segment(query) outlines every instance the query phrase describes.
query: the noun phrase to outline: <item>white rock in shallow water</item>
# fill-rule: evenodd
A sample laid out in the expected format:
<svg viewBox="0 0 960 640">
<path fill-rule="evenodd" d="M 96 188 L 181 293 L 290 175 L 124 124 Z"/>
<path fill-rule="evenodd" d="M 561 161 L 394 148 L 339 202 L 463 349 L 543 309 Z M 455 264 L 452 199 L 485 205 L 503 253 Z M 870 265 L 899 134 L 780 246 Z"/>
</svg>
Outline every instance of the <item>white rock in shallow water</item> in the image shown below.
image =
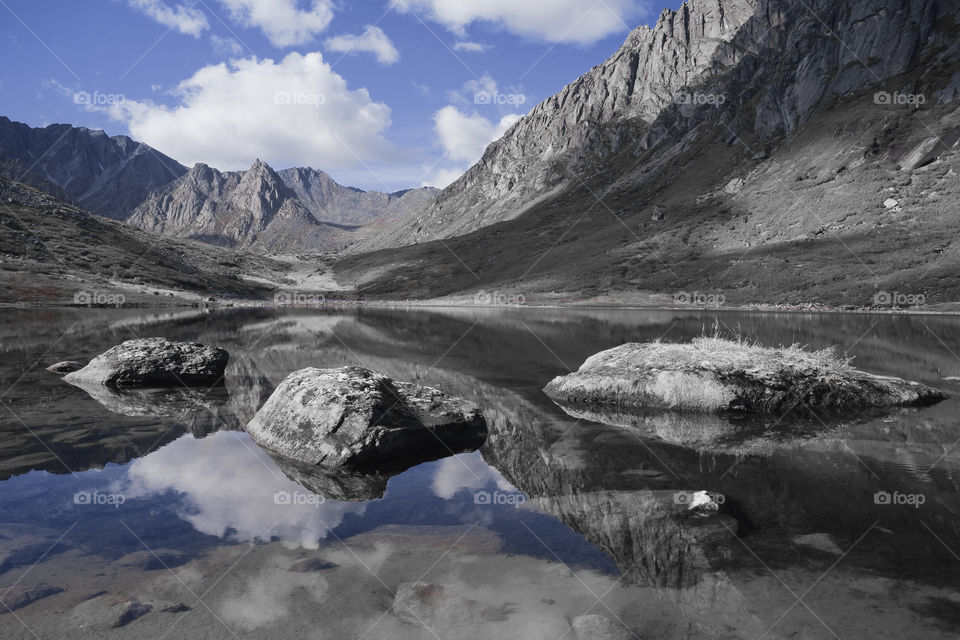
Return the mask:
<svg viewBox="0 0 960 640">
<path fill-rule="evenodd" d="M 894 208 L 895 207 L 899 204 L 897 200 L 892 198 L 886 199 L 883 204 L 885 208 L 890 209 Z"/>
<path fill-rule="evenodd" d="M 719 503 L 706 491 L 701 490 L 692 494 L 689 503 L 688 510 L 695 511 L 715 512 L 719 510 Z"/>
<path fill-rule="evenodd" d="M 291 373 L 278 387 L 247 426 L 247 430 L 256 442 L 268 450 L 302 463 L 330 467 L 380 467 L 417 459 L 421 461 L 479 447 L 486 438 L 486 421 L 476 405 L 433 388 L 393 381 L 382 374 L 359 367 L 344 367 L 337 369 L 308 368 Z"/>
</svg>

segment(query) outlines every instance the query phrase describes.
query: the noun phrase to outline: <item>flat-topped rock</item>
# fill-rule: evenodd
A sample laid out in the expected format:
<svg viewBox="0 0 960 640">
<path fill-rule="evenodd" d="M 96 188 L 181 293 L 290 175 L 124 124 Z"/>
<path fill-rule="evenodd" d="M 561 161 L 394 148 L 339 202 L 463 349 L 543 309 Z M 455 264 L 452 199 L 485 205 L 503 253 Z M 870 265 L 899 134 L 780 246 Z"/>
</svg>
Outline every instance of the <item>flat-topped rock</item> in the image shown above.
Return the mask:
<svg viewBox="0 0 960 640">
<path fill-rule="evenodd" d="M 98 384 L 116 388 L 161 388 L 186 386 L 213 385 L 222 383 L 229 356 L 225 350 L 197 343 L 173 342 L 159 337 L 130 340 L 112 348 L 90 361 L 85 367 L 64 376 L 64 380 L 71 383 Z"/>
<path fill-rule="evenodd" d="M 382 374 L 358 366 L 334 369 L 309 368 L 293 372 L 281 383 L 248 425 L 247 430 L 256 442 L 268 450 L 301 463 L 339 468 L 395 468 L 477 448 L 485 441 L 486 421 L 476 405 L 433 388 L 393 381 Z"/>
<path fill-rule="evenodd" d="M 831 413 L 856 411 L 868 408 L 929 405 L 946 397 L 940 391 L 919 383 L 859 371 L 831 350 L 811 352 L 795 347 L 773 349 L 716 338 L 698 338 L 689 343 L 628 343 L 599 353 L 587 359 L 577 372 L 553 379 L 543 391 L 562 406 L 632 410 L 663 409 L 705 413 L 730 412 L 781 415 L 790 410 Z"/>
</svg>

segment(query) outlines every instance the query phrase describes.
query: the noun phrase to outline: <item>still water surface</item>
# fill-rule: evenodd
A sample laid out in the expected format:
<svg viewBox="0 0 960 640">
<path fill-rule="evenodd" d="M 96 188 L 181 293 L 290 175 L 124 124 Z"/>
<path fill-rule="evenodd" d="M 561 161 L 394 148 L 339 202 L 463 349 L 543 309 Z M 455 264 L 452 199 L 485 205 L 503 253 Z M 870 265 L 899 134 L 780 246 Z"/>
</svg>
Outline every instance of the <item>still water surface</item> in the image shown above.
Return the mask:
<svg viewBox="0 0 960 640">
<path fill-rule="evenodd" d="M 125 637 L 452 638 L 955 638 L 960 630 L 959 386 L 943 378 L 960 375 L 960 320 L 948 317 L 519 309 L 515 310 L 179 311 L 70 309 L 1 312 L 0 517 L 0 634 L 2 638 Z M 951 397 L 934 407 L 839 422 L 785 420 L 743 432 L 721 421 L 708 425 L 672 418 L 634 426 L 573 419 L 540 392 L 549 379 L 577 368 L 589 354 L 629 341 L 686 340 L 709 331 L 716 320 L 729 331 L 768 345 L 797 343 L 848 352 L 864 370 L 914 379 L 941 388 Z M 483 449 L 420 465 L 388 479 L 303 474 L 268 456 L 242 429 L 284 376 L 299 368 L 361 365 L 474 400 L 485 410 L 491 433 Z M 152 336 L 214 344 L 231 352 L 226 388 L 207 392 L 93 394 L 67 384 L 43 368 L 64 358 L 85 361 L 123 340 Z M 688 511 L 683 499 L 696 490 L 708 490 L 724 501 L 721 513 L 704 518 Z M 121 621 L 115 611 L 135 601 L 138 615 Z M 98 595 L 102 610 L 82 606 Z"/>
</svg>

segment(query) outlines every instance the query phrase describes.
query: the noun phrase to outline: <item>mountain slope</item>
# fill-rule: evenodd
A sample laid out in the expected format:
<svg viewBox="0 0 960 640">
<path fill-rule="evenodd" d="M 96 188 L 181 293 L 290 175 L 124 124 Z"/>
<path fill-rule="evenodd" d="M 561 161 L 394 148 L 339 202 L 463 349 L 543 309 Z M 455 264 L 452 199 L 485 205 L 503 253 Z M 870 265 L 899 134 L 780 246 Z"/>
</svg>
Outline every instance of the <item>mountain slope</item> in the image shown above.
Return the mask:
<svg viewBox="0 0 960 640">
<path fill-rule="evenodd" d="M 22 184 L 0 178 L 0 303 L 23 303 L 74 304 L 76 293 L 85 292 L 80 302 L 113 303 L 117 294 L 122 294 L 128 303 L 153 304 L 186 298 L 195 301 L 209 297 L 270 298 L 276 287 L 265 283 L 284 281 L 289 271 L 289 265 L 251 254 L 153 234 L 90 213 Z"/>
<path fill-rule="evenodd" d="M 852 0 L 811 2 L 690 0 L 677 12 L 664 12 L 654 29 L 638 28 L 614 57 L 536 108 L 489 148 L 481 161 L 426 208 L 359 248 L 367 249 L 414 241 L 424 244 L 349 257 L 337 267 L 341 277 L 378 296 L 438 296 L 493 288 L 564 299 L 575 297 L 670 301 L 673 294 L 701 290 L 722 291 L 727 302 L 826 302 L 868 307 L 877 290 L 929 292 L 932 300 L 960 299 L 958 281 L 948 275 L 958 259 L 949 244 L 958 204 L 956 129 L 959 125 L 958 0 Z M 895 98 L 923 95 L 920 109 Z M 919 166 L 910 159 L 915 148 L 922 157 Z M 678 77 L 695 85 L 677 87 Z"/>
<path fill-rule="evenodd" d="M 17 170 L 4 171 L 3 175 L 11 179 L 37 184 L 37 180 L 42 180 L 61 188 L 73 200 L 88 210 L 113 219 L 124 219 L 151 191 L 185 175 L 187 168 L 145 144 L 136 142 L 125 136 L 108 136 L 102 131 L 56 124 L 41 128 L 33 128 L 0 115 L 0 159 L 17 162 Z M 18 171 L 23 166 L 28 174 Z"/>
<path fill-rule="evenodd" d="M 636 142 L 683 88 L 705 80 L 733 64 L 740 56 L 730 42 L 753 15 L 759 0 L 700 0 L 686 3 L 679 12 L 664 11 L 654 28 L 642 26 L 632 32 L 618 51 L 606 61 L 537 106 L 487 149 L 482 159 L 415 216 L 392 225 L 390 229 L 358 247 L 362 250 L 455 236 L 520 215 L 527 208 L 577 182 L 568 174 L 591 169 L 626 146 Z"/>
</svg>

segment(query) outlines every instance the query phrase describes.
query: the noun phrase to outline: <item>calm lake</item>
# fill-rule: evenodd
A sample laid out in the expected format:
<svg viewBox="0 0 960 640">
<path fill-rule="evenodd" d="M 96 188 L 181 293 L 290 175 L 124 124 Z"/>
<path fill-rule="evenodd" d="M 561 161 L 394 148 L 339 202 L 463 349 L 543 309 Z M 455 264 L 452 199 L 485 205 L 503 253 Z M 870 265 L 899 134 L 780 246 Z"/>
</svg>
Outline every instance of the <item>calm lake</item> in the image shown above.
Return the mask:
<svg viewBox="0 0 960 640">
<path fill-rule="evenodd" d="M 944 379 L 960 375 L 960 317 L 537 309 L 164 310 L 74 308 L 0 311 L 0 601 L 0 638 L 525 638 L 957 638 L 960 620 L 960 383 Z M 712 331 L 716 321 L 723 330 L 766 345 L 799 343 L 813 349 L 835 346 L 866 371 L 925 382 L 949 394 L 940 405 L 842 421 L 791 419 L 742 430 L 719 419 L 707 426 L 675 416 L 641 425 L 604 424 L 571 418 L 540 391 L 554 377 L 577 369 L 589 355 L 629 341 L 683 341 Z M 242 429 L 285 376 L 303 367 L 365 366 L 397 379 L 433 386 L 481 405 L 490 431 L 484 448 L 417 466 L 390 478 L 309 474 L 271 458 Z M 225 388 L 209 391 L 90 395 L 43 368 L 62 359 L 85 361 L 125 340 L 153 335 L 227 348 L 231 356 Z M 709 491 L 722 505 L 719 513 L 705 516 L 686 509 L 691 491 Z"/>
</svg>

